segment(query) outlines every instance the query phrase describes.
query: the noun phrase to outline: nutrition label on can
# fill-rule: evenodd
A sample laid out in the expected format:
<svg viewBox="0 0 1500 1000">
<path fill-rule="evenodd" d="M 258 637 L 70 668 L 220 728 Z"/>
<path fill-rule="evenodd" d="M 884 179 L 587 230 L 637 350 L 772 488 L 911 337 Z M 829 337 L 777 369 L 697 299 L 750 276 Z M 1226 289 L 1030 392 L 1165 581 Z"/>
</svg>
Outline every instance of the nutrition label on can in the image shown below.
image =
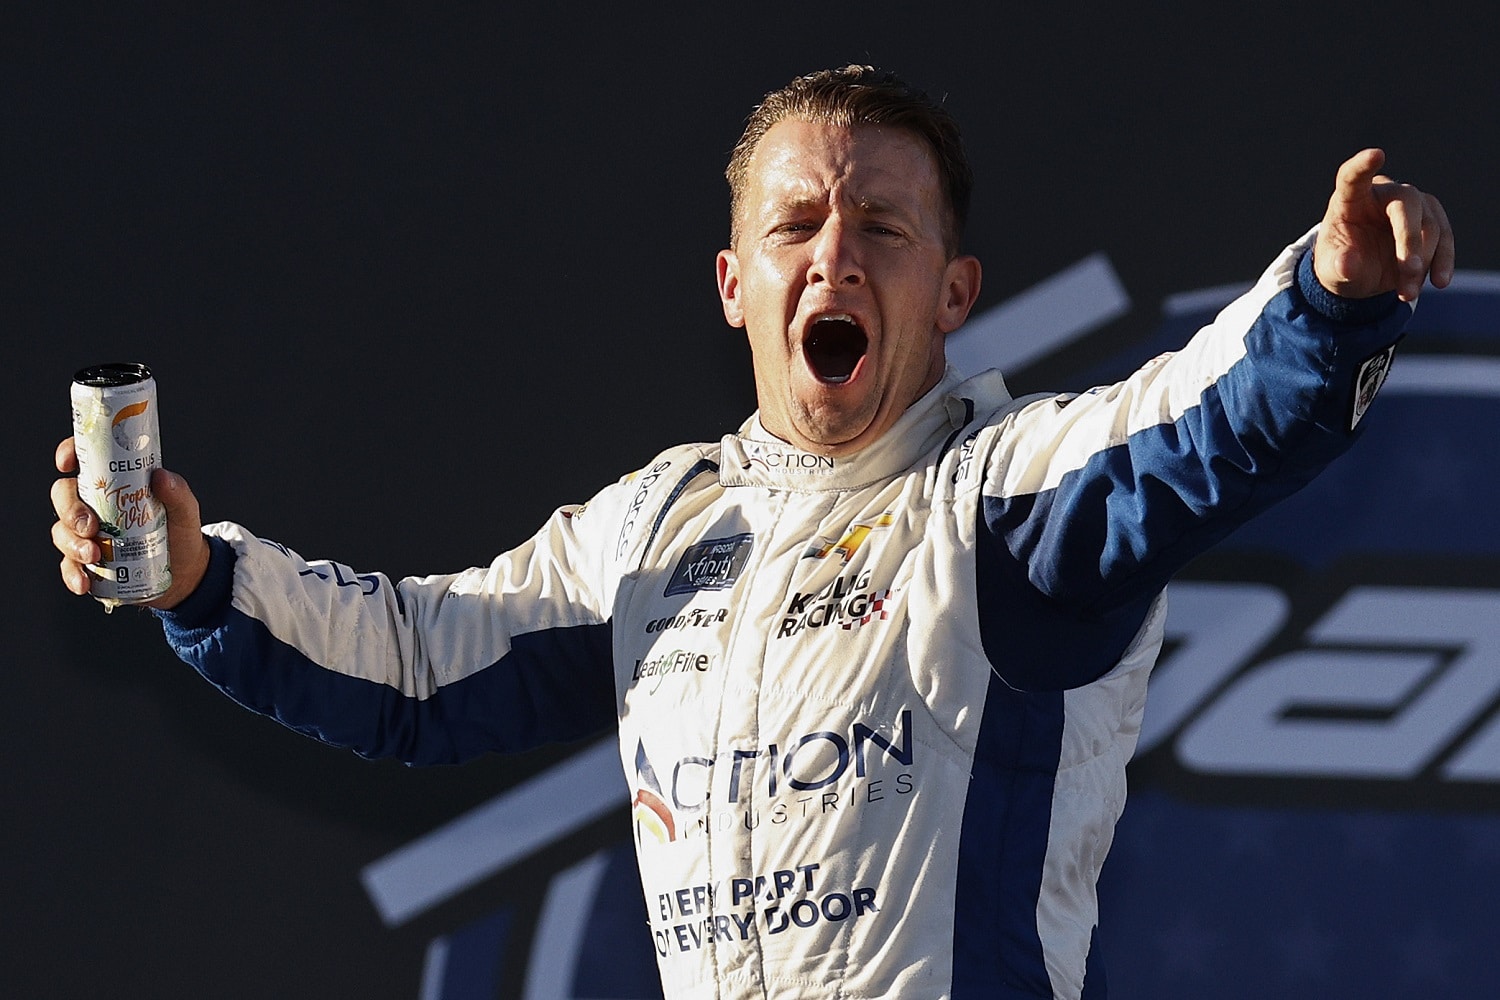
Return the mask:
<svg viewBox="0 0 1500 1000">
<path fill-rule="evenodd" d="M 164 533 L 141 536 L 111 539 L 108 547 L 111 561 L 137 561 L 155 558 L 164 551 Z"/>
</svg>

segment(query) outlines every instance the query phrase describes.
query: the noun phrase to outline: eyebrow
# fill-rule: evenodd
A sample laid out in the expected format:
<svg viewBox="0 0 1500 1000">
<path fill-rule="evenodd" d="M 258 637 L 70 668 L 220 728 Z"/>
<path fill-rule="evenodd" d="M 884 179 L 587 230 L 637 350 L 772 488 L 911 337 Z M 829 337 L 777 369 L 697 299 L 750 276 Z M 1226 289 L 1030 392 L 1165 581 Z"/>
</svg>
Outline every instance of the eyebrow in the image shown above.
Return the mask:
<svg viewBox="0 0 1500 1000">
<path fill-rule="evenodd" d="M 859 212 L 867 216 L 880 217 L 916 221 L 912 214 L 895 203 L 877 196 L 863 195 L 851 199 L 854 206 Z M 827 203 L 825 198 L 792 193 L 784 197 L 773 199 L 771 205 L 774 213 L 797 213 L 808 210 L 826 210 Z"/>
<path fill-rule="evenodd" d="M 856 206 L 867 215 L 886 216 L 900 216 L 904 217 L 907 213 L 901 208 L 895 204 L 873 196 L 866 196 L 855 199 Z"/>
<path fill-rule="evenodd" d="M 821 209 L 826 206 L 826 202 L 823 198 L 793 194 L 789 194 L 784 197 L 773 198 L 768 202 L 775 213 L 795 212 L 812 209 Z"/>
</svg>

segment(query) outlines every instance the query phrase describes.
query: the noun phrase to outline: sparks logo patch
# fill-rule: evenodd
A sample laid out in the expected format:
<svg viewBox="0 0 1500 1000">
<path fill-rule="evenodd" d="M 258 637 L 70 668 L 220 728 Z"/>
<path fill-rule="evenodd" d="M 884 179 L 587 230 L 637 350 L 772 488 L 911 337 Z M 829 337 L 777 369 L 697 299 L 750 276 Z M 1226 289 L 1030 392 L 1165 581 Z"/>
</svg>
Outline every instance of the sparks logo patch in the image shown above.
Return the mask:
<svg viewBox="0 0 1500 1000">
<path fill-rule="evenodd" d="M 838 555 L 842 564 L 847 564 L 873 531 L 891 526 L 894 522 L 894 516 L 889 510 L 869 520 L 854 522 L 840 539 L 834 541 L 819 537 L 809 547 L 801 558 L 822 559 L 834 554 Z"/>
<path fill-rule="evenodd" d="M 638 844 L 643 843 L 648 836 L 659 843 L 665 844 L 677 840 L 675 820 L 663 797 L 662 789 L 644 749 L 643 742 L 638 741 L 636 756 L 636 788 L 632 803 L 632 816 Z"/>
</svg>

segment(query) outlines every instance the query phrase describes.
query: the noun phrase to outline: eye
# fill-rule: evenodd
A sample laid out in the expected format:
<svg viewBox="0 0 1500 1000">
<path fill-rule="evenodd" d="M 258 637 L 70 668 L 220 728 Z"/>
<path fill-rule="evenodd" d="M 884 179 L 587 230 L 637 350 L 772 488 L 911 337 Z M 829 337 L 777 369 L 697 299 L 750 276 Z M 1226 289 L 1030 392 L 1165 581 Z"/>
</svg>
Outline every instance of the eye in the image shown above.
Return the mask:
<svg viewBox="0 0 1500 1000">
<path fill-rule="evenodd" d="M 891 224 L 877 222 L 873 222 L 864 227 L 867 233 L 878 238 L 889 241 L 901 241 L 906 239 L 906 235 L 903 230 Z"/>
<path fill-rule="evenodd" d="M 805 239 L 816 233 L 819 224 L 806 220 L 795 220 L 777 224 L 770 230 L 769 239 L 780 242 L 793 242 Z"/>
</svg>

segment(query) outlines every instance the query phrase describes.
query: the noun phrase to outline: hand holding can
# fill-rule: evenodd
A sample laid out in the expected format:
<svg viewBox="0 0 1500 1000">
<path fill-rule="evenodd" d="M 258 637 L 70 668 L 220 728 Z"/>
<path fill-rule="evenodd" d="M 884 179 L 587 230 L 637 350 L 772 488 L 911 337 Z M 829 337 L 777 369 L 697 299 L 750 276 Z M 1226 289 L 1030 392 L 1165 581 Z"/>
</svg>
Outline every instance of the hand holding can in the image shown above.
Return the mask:
<svg viewBox="0 0 1500 1000">
<path fill-rule="evenodd" d="M 94 512 L 99 522 L 99 559 L 87 567 L 93 578 L 88 591 L 110 609 L 121 603 L 145 603 L 166 594 L 172 583 L 165 511 L 150 490 L 150 476 L 161 464 L 156 385 L 150 369 L 141 364 L 104 364 L 82 369 L 74 377 L 71 394 L 75 444 L 78 466 L 78 495 Z"/>
</svg>

